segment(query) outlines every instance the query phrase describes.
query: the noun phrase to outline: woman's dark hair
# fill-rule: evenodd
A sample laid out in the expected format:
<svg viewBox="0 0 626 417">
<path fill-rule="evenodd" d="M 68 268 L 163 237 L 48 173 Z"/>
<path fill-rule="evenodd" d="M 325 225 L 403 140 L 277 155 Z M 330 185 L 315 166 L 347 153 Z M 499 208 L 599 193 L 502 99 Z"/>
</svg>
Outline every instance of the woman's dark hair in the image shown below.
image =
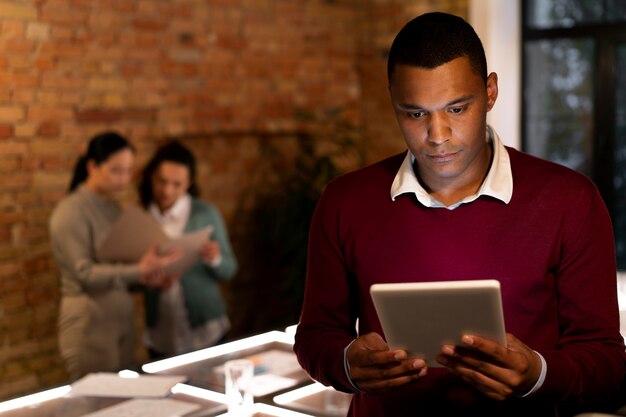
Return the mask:
<svg viewBox="0 0 626 417">
<path fill-rule="evenodd" d="M 138 188 L 141 205 L 146 209 L 153 200 L 152 177 L 162 162 L 169 162 L 186 166 L 189 171 L 189 175 L 190 185 L 187 191 L 193 198 L 199 196 L 199 190 L 195 180 L 196 172 L 196 162 L 192 152 L 177 140 L 173 140 L 159 148 L 143 170 Z"/>
<path fill-rule="evenodd" d="M 393 42 L 389 53 L 387 69 L 389 82 L 392 81 L 396 65 L 406 65 L 432 69 L 460 57 L 467 57 L 473 70 L 486 82 L 487 78 L 487 65 L 484 49 L 478 36 L 470 24 L 460 17 L 454 15 L 438 12 L 434 12 L 421 15 L 408 22 L 399 32 Z"/>
<path fill-rule="evenodd" d="M 87 166 L 87 162 L 92 159 L 98 166 L 108 160 L 110 156 L 124 149 L 130 149 L 134 152 L 135 150 L 131 143 L 124 137 L 117 133 L 112 131 L 106 131 L 98 134 L 91 138 L 86 153 L 79 158 L 75 165 L 72 179 L 69 186 L 69 191 L 72 192 L 82 183 L 88 178 Z"/>
</svg>

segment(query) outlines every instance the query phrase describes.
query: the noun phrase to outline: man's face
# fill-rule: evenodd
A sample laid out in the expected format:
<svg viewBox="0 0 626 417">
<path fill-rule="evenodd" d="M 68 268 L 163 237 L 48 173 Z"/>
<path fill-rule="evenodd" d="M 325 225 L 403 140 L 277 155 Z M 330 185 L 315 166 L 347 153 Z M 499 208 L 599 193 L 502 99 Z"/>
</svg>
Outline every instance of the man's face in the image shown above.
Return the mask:
<svg viewBox="0 0 626 417">
<path fill-rule="evenodd" d="M 429 192 L 454 192 L 478 189 L 489 167 L 490 159 L 489 145 L 486 139 L 486 113 L 492 108 L 497 96 L 497 76 L 493 73 L 489 75 L 486 86 L 481 77 L 472 70 L 468 58 L 460 57 L 433 69 L 402 65 L 396 66 L 389 88 L 392 102 L 398 123 L 409 149 L 415 157 L 420 177 Z"/>
</svg>

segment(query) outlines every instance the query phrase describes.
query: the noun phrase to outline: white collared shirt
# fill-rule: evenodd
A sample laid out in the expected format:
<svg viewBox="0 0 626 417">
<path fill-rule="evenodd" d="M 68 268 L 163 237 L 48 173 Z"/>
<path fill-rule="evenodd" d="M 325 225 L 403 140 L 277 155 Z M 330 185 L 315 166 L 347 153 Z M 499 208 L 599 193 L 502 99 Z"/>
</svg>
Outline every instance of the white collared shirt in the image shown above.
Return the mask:
<svg viewBox="0 0 626 417">
<path fill-rule="evenodd" d="M 413 168 L 415 157 L 409 150 L 395 177 L 390 192 L 391 198 L 394 202 L 398 196 L 407 193 L 413 193 L 421 204 L 427 207 L 444 207 L 452 210 L 464 203 L 472 202 L 482 195 L 487 195 L 508 203 L 511 199 L 513 191 L 513 180 L 509 156 L 507 151 L 498 136 L 492 128 L 488 126 L 486 140 L 492 144 L 493 150 L 493 157 L 490 169 L 483 183 L 477 193 L 466 197 L 450 206 L 446 206 L 431 196 L 420 183 Z"/>
<path fill-rule="evenodd" d="M 162 213 L 156 203 L 152 202 L 149 207 L 149 211 L 161 226 L 166 235 L 170 238 L 177 238 L 182 236 L 185 228 L 189 220 L 191 213 L 192 198 L 189 194 L 185 194 L 178 199 L 176 201 L 171 207 Z"/>
</svg>

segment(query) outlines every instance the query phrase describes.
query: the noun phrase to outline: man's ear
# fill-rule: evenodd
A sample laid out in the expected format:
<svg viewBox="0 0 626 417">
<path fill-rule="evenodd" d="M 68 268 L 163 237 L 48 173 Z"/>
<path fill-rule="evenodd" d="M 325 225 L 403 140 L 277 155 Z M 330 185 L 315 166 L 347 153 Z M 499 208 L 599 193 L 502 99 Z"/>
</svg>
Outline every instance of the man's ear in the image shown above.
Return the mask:
<svg viewBox="0 0 626 417">
<path fill-rule="evenodd" d="M 487 92 L 487 111 L 490 111 L 494 105 L 497 99 L 498 93 L 498 78 L 496 73 L 492 71 L 487 78 L 486 88 Z"/>
</svg>

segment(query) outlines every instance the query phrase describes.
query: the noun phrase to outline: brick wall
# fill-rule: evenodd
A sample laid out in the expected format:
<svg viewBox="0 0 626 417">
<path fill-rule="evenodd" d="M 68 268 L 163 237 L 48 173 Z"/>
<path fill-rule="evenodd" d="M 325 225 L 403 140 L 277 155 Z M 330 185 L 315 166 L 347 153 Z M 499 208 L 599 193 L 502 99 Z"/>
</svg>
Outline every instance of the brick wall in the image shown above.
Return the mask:
<svg viewBox="0 0 626 417">
<path fill-rule="evenodd" d="M 56 319 L 59 297 L 57 272 L 51 257 L 47 234 L 48 217 L 56 202 L 64 195 L 72 166 L 91 135 L 105 129 L 115 129 L 131 138 L 138 150 L 138 166 L 142 166 L 158 142 L 169 136 L 180 136 L 198 154 L 201 195 L 220 206 L 230 227 L 234 247 L 243 253 L 249 238 L 239 220 L 249 211 L 247 195 L 259 179 L 259 169 L 287 169 L 293 158 L 278 167 L 267 165 L 267 146 L 275 146 L 289 155 L 301 133 L 317 133 L 338 114 L 362 128 L 362 145 L 371 161 L 404 148 L 388 104 L 385 74 L 385 52 L 395 32 L 411 16 L 437 8 L 465 16 L 467 1 L 331 0 L 0 0 L 0 400 L 64 383 L 66 379 L 56 346 Z M 245 300 L 239 299 L 234 323 L 243 328 L 250 317 Z M 241 275 L 251 275 L 244 258 Z M 131 202 L 136 198 L 131 190 L 126 197 Z"/>
</svg>

